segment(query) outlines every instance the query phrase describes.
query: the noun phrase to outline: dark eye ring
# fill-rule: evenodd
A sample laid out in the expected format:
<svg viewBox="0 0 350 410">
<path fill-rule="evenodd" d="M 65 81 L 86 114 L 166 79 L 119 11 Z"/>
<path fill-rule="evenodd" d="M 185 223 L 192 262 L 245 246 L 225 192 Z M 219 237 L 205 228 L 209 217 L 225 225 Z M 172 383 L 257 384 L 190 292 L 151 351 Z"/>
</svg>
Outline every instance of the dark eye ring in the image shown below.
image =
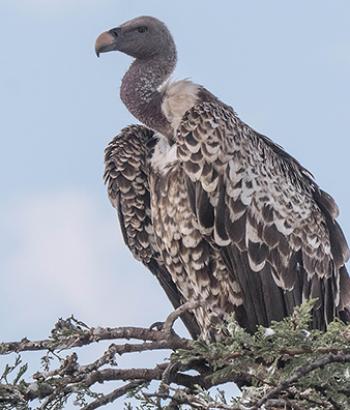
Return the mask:
<svg viewBox="0 0 350 410">
<path fill-rule="evenodd" d="M 137 30 L 139 33 L 143 33 L 149 30 L 148 29 L 146 26 L 140 26 L 142 27 L 138 27 Z"/>
</svg>

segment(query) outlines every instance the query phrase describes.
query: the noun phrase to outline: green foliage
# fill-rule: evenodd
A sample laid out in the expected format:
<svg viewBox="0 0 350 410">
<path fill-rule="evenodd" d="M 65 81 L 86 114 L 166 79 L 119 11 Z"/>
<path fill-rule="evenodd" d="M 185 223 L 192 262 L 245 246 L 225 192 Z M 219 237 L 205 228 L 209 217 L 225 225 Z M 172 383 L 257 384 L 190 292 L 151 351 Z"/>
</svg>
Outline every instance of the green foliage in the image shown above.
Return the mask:
<svg viewBox="0 0 350 410">
<path fill-rule="evenodd" d="M 22 401 L 21 405 L 16 408 L 19 410 L 28 410 L 29 408 L 26 403 L 21 400 L 24 396 L 27 383 L 24 382 L 23 377 L 26 372 L 28 368 L 27 364 L 22 364 L 22 360 L 19 354 L 12 365 L 7 364 L 0 378 L 0 408 L 4 410 L 10 409 L 14 409 L 13 403 L 18 401 L 18 400 Z M 12 385 L 18 387 L 14 393 L 12 389 L 7 389 L 7 385 Z"/>
<path fill-rule="evenodd" d="M 295 309 L 293 315 L 280 322 L 275 322 L 267 329 L 261 326 L 255 334 L 249 334 L 239 327 L 232 317 L 226 328 L 228 335 L 223 341 L 208 344 L 202 341 L 193 342 L 191 350 L 179 350 L 172 355 L 171 360 L 180 363 L 183 369 L 191 368 L 191 363 L 205 363 L 210 370 L 207 379 L 209 385 L 219 385 L 226 382 L 244 380 L 246 385 L 242 390 L 241 397 L 233 399 L 229 408 L 242 408 L 241 406 L 253 406 L 271 389 L 281 386 L 296 375 L 300 375 L 297 379 L 283 388 L 270 400 L 276 406 L 276 400 L 305 409 L 327 408 L 332 409 L 350 409 L 350 357 L 342 363 L 328 363 L 308 372 L 308 365 L 321 361 L 330 355 L 348 355 L 350 351 L 350 327 L 337 320 L 331 323 L 327 332 L 309 329 L 310 313 L 315 301 L 309 301 Z M 227 401 L 223 396 L 212 396 L 205 390 L 199 393 L 197 386 L 189 396 L 196 397 L 201 393 L 201 401 L 209 408 L 225 408 Z M 147 395 L 142 396 L 141 410 L 159 408 Z M 268 407 L 268 402 L 265 408 L 278 408 L 280 407 Z"/>
</svg>

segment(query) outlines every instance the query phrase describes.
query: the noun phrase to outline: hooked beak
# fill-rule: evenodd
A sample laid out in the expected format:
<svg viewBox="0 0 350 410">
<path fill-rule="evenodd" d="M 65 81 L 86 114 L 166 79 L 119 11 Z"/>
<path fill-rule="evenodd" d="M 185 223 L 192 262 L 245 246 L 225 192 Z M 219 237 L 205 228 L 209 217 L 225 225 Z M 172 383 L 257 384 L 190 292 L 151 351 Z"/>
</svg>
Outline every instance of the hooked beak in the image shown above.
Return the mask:
<svg viewBox="0 0 350 410">
<path fill-rule="evenodd" d="M 120 29 L 115 29 L 108 31 L 104 32 L 98 36 L 98 37 L 95 44 L 95 51 L 98 58 L 100 54 L 101 53 L 107 52 L 111 51 L 116 50 L 116 45 L 118 36 L 118 32 L 120 32 Z"/>
</svg>

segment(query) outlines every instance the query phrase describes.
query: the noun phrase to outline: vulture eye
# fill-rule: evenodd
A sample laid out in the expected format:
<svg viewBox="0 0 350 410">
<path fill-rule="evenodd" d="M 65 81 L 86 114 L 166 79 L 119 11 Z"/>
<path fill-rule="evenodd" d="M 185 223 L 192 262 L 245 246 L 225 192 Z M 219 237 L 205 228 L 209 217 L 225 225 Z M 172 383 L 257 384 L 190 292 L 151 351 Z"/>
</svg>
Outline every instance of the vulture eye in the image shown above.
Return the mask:
<svg viewBox="0 0 350 410">
<path fill-rule="evenodd" d="M 139 33 L 143 33 L 149 30 L 148 29 L 146 26 L 140 26 L 142 27 L 138 27 L 137 30 Z"/>
</svg>

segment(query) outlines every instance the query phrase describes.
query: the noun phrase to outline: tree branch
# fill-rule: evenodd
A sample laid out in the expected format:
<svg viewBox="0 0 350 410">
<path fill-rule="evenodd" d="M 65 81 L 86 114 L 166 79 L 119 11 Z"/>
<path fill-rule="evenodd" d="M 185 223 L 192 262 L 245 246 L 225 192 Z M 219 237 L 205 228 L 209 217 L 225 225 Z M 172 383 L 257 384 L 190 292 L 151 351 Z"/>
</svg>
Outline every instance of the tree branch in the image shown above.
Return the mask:
<svg viewBox="0 0 350 410">
<path fill-rule="evenodd" d="M 311 330 L 305 331 L 309 318 L 309 305 L 299 307 L 292 317 L 271 325 L 271 329 L 259 328 L 254 335 L 247 333 L 232 319 L 224 330 L 225 339 L 208 344 L 201 340 L 193 341 L 178 336 L 172 329 L 175 322 L 183 313 L 201 306 L 201 301 L 184 304 L 170 314 L 159 330 L 136 327 L 96 328 L 89 327 L 73 317 L 58 321 L 48 339 L 32 341 L 25 338 L 18 342 L 0 343 L 0 355 L 32 351 L 44 351 L 42 369 L 32 374 L 31 379 L 25 378 L 27 369 L 18 355 L 13 365 L 6 365 L 0 380 L 0 409 L 30 409 L 29 402 L 39 401 L 38 410 L 63 409 L 68 399 L 73 397 L 77 406 L 85 410 L 97 409 L 127 394 L 139 401 L 141 410 L 172 409 L 180 409 L 184 406 L 207 410 L 216 409 L 233 410 L 242 408 L 259 409 L 280 409 L 284 408 L 309 409 L 317 407 L 336 410 L 350 407 L 350 355 L 349 342 L 350 328 L 339 322 L 333 322 L 326 333 Z M 167 350 L 173 352 L 168 359 L 149 368 L 117 368 L 118 356 L 141 352 Z M 68 351 L 73 348 L 82 348 L 101 341 L 113 341 L 103 354 L 87 364 L 80 364 L 78 354 L 81 350 Z M 208 389 L 228 382 L 243 387 L 242 396 L 228 402 L 222 393 L 210 394 Z M 96 393 L 96 386 L 107 381 L 118 382 L 118 386 L 108 394 Z M 59 359 L 52 363 L 51 358 Z"/>
<path fill-rule="evenodd" d="M 148 329 L 136 327 L 103 328 L 99 327 L 83 331 L 79 334 L 70 335 L 66 336 L 62 336 L 56 339 L 50 339 L 31 341 L 25 338 L 18 342 L 0 343 L 0 355 L 3 355 L 16 352 L 16 353 L 28 351 L 51 351 L 56 350 L 60 351 L 70 349 L 76 347 L 80 347 L 101 341 L 120 339 L 133 339 L 138 340 L 159 342 L 164 345 L 164 332 Z M 188 340 L 179 337 L 173 338 L 167 337 L 167 341 L 171 339 L 172 342 L 183 347 L 188 346 Z M 128 349 L 125 345 L 119 349 L 126 354 Z M 133 350 L 130 346 L 130 352 L 139 350 Z"/>
</svg>

